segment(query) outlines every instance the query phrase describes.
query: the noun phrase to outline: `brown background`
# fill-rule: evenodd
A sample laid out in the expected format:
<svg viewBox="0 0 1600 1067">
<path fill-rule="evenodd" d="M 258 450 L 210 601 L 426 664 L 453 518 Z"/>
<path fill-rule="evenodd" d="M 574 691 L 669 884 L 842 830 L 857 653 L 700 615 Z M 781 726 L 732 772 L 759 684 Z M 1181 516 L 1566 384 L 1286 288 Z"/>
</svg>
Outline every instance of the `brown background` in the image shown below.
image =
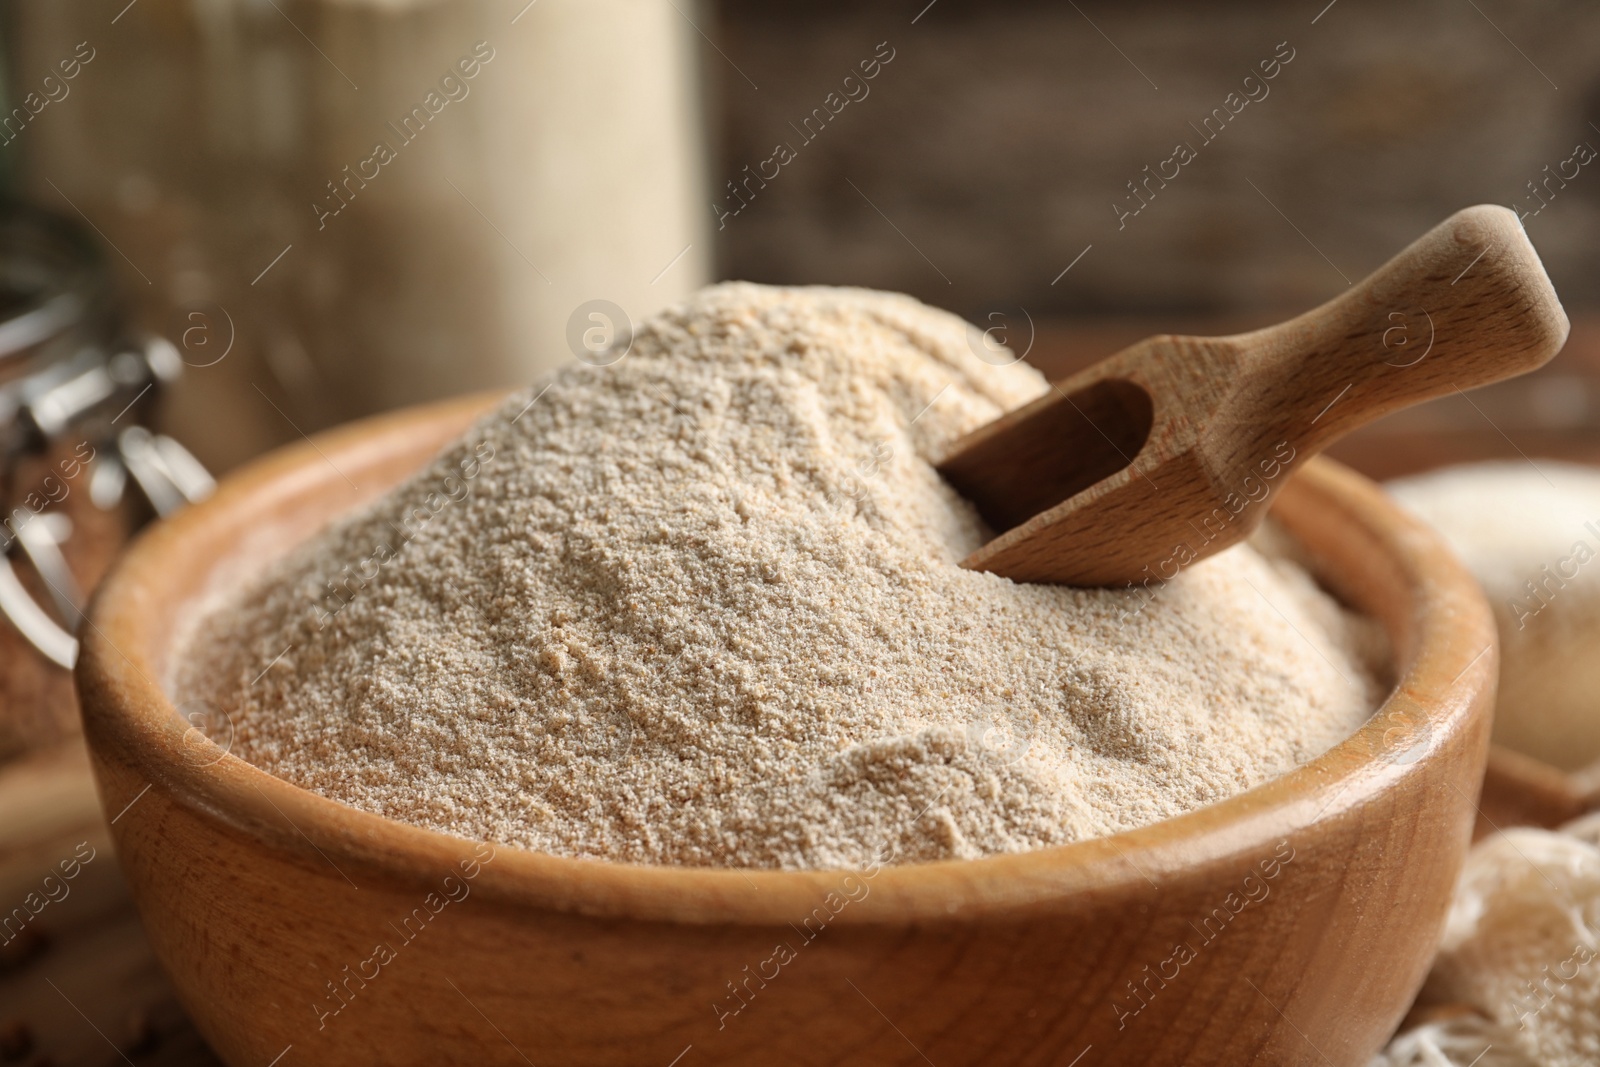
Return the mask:
<svg viewBox="0 0 1600 1067">
<path fill-rule="evenodd" d="M 721 56 L 707 47 L 703 61 L 719 120 L 711 179 L 717 189 L 788 139 L 800 156 L 718 235 L 721 274 L 760 281 L 848 283 L 903 290 L 973 318 L 1018 304 L 1046 317 L 1292 310 L 1322 300 L 1366 272 L 1453 210 L 1480 201 L 1537 208 L 1525 186 L 1585 142 L 1600 142 L 1600 6 L 1559 0 L 1339 0 L 1312 25 L 1328 0 L 1230 0 L 1201 3 L 979 3 L 939 0 L 911 24 L 928 0 L 877 0 L 846 4 L 724 0 L 719 6 Z M 1600 164 L 1597 159 L 1526 224 L 1569 308 L 1600 305 Z M 885 39 L 897 52 L 863 101 L 851 104 L 810 144 L 802 145 L 791 128 Z M 1207 146 L 1190 130 L 1284 40 L 1296 51 L 1262 101 L 1249 105 Z M 1197 146 L 1200 155 L 1119 233 L 1111 205 L 1143 167 L 1168 158 L 1179 139 Z M 1051 282 L 1090 243 L 1093 249 L 1057 285 Z"/>
</svg>

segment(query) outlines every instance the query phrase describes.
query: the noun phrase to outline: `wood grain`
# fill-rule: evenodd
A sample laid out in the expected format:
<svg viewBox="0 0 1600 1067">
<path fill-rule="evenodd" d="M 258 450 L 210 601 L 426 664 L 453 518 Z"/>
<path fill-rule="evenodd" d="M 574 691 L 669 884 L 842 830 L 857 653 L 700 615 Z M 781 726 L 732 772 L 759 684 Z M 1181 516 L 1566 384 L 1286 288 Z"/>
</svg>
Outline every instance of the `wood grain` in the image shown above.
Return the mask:
<svg viewBox="0 0 1600 1067">
<path fill-rule="evenodd" d="M 1543 267 L 1512 211 L 1481 205 L 1456 213 L 1337 299 L 1283 324 L 1229 338 L 1162 336 L 1148 339 L 1053 387 L 1045 396 L 958 441 L 940 464 L 941 473 L 975 505 L 1000 535 L 966 559 L 963 565 L 1025 580 L 1087 585 L 1160 584 L 1189 564 L 1241 541 L 1258 526 L 1291 473 L 1337 438 L 1386 414 L 1416 403 L 1532 370 L 1553 358 L 1566 339 L 1569 325 Z"/>
<path fill-rule="evenodd" d="M 114 854 L 105 817 L 101 813 L 86 751 L 76 741 L 11 762 L 0 771 L 0 1012 L 0 1063 L 44 1067 L 102 1067 L 129 1058 L 143 1067 L 214 1067 L 217 1063 L 183 1013 L 150 948 Z"/>
<path fill-rule="evenodd" d="M 1428 966 L 1469 837 L 1486 747 L 1496 659 L 1492 622 L 1479 592 L 1433 535 L 1395 510 L 1368 482 L 1322 461 L 1305 468 L 1278 499 L 1277 512 L 1333 590 L 1381 620 L 1396 644 L 1398 685 L 1372 722 L 1308 766 L 1214 806 L 1126 834 L 1018 855 L 861 871 L 776 872 L 659 868 L 561 858 L 501 846 L 463 883 L 462 868 L 482 845 L 367 815 L 296 788 L 198 742 L 161 692 L 173 627 L 219 573 L 263 562 L 252 545 L 280 552 L 331 517 L 417 468 L 484 407 L 482 399 L 374 420 L 274 455 L 226 481 L 216 497 L 145 534 L 99 593 L 79 673 L 89 740 L 107 811 L 138 801 L 114 826 L 117 848 L 159 956 L 202 1033 L 234 1067 L 371 1062 L 573 1065 L 820 1064 L 1213 1065 L 1364 1064 L 1405 1012 Z M 406 937 L 405 924 L 452 875 L 471 890 Z"/>
</svg>

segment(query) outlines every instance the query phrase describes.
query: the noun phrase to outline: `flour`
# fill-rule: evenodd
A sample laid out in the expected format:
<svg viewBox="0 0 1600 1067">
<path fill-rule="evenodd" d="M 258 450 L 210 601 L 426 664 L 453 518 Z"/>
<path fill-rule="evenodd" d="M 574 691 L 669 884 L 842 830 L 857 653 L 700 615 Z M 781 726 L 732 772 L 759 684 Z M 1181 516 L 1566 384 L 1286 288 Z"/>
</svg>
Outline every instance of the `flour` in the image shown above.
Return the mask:
<svg viewBox="0 0 1600 1067">
<path fill-rule="evenodd" d="M 311 538 L 192 627 L 171 682 L 178 699 L 207 699 L 233 718 L 236 754 L 293 783 L 370 812 L 439 830 L 567 855 L 661 864 L 809 868 L 960 858 L 1026 850 L 1129 829 L 1207 805 L 1296 767 L 1350 735 L 1382 696 L 1375 626 L 1342 611 L 1294 562 L 1246 544 L 1189 568 L 1141 612 L 1125 611 L 1133 594 L 1018 584 L 956 565 L 990 534 L 929 463 L 947 443 L 1047 388 L 1030 367 L 995 367 L 973 355 L 967 324 L 904 297 L 854 290 L 769 288 L 737 283 L 715 287 L 642 325 L 626 358 L 608 367 L 576 366 L 510 399 L 394 493 Z"/>
</svg>

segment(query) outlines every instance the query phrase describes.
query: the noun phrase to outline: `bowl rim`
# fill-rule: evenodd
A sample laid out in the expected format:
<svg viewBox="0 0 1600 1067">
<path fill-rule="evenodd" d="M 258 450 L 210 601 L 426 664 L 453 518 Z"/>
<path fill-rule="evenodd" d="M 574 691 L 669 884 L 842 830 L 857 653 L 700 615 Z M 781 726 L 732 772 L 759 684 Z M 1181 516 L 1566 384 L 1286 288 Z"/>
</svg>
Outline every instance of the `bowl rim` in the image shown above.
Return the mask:
<svg viewBox="0 0 1600 1067">
<path fill-rule="evenodd" d="M 1319 577 L 1359 606 L 1384 582 L 1392 591 L 1384 622 L 1394 650 L 1394 687 L 1353 735 L 1294 770 L 1205 807 L 1117 834 L 1028 851 L 966 859 L 811 870 L 675 867 L 560 856 L 496 842 L 471 891 L 508 905 L 611 918 L 690 924 L 785 925 L 855 877 L 868 880 L 880 906 L 842 910 L 832 921 L 852 925 L 957 920 L 1075 906 L 1103 893 L 1134 894 L 1176 885 L 1220 864 L 1248 866 L 1311 825 L 1346 816 L 1419 773 L 1419 764 L 1486 713 L 1497 675 L 1498 646 L 1490 609 L 1468 573 L 1439 537 L 1359 475 L 1320 457 L 1306 464 L 1279 493 L 1273 511 L 1318 565 Z M 274 451 L 225 478 L 214 497 L 146 530 L 100 585 L 86 619 L 77 677 L 90 751 L 99 772 L 103 809 L 119 835 L 139 820 L 115 826 L 149 790 L 229 832 L 293 860 L 321 877 L 404 889 L 431 888 L 481 851 L 482 843 L 368 813 L 295 786 L 227 752 L 208 764 L 193 759 L 193 734 L 154 677 L 151 612 L 171 611 L 185 598 L 159 595 L 201 544 L 218 541 L 219 519 L 300 494 L 351 471 L 360 474 L 403 449 L 416 453 L 413 472 L 508 394 L 479 394 L 361 420 Z M 1301 534 L 1336 527 L 1360 539 L 1374 562 L 1364 590 L 1340 587 L 1349 576 L 1331 569 L 1320 546 Z"/>
</svg>

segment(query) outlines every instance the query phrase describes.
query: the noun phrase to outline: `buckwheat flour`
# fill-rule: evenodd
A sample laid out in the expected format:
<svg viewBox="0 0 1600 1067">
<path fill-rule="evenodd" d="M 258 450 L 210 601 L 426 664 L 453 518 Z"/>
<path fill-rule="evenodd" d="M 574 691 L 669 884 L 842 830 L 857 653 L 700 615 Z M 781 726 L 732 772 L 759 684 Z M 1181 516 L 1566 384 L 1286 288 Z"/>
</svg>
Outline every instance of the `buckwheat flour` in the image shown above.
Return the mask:
<svg viewBox="0 0 1600 1067">
<path fill-rule="evenodd" d="M 172 683 L 178 699 L 206 699 L 234 720 L 235 753 L 290 781 L 355 807 L 443 831 L 564 854 L 651 863 L 800 868 L 859 864 L 886 850 L 901 862 L 1025 850 L 1140 826 L 1227 797 L 1317 756 L 1361 724 L 1380 696 L 1374 626 L 1343 612 L 1297 565 L 1247 544 L 1189 568 L 1147 605 L 1130 593 L 1024 585 L 956 565 L 988 536 L 972 509 L 939 479 L 929 459 L 959 435 L 1042 392 L 1045 382 L 1024 364 L 996 367 L 974 356 L 964 322 L 905 297 L 854 290 L 769 288 L 736 283 L 712 288 L 642 325 L 625 357 L 609 367 L 576 366 L 510 399 L 401 488 L 301 545 L 194 625 Z"/>
</svg>

